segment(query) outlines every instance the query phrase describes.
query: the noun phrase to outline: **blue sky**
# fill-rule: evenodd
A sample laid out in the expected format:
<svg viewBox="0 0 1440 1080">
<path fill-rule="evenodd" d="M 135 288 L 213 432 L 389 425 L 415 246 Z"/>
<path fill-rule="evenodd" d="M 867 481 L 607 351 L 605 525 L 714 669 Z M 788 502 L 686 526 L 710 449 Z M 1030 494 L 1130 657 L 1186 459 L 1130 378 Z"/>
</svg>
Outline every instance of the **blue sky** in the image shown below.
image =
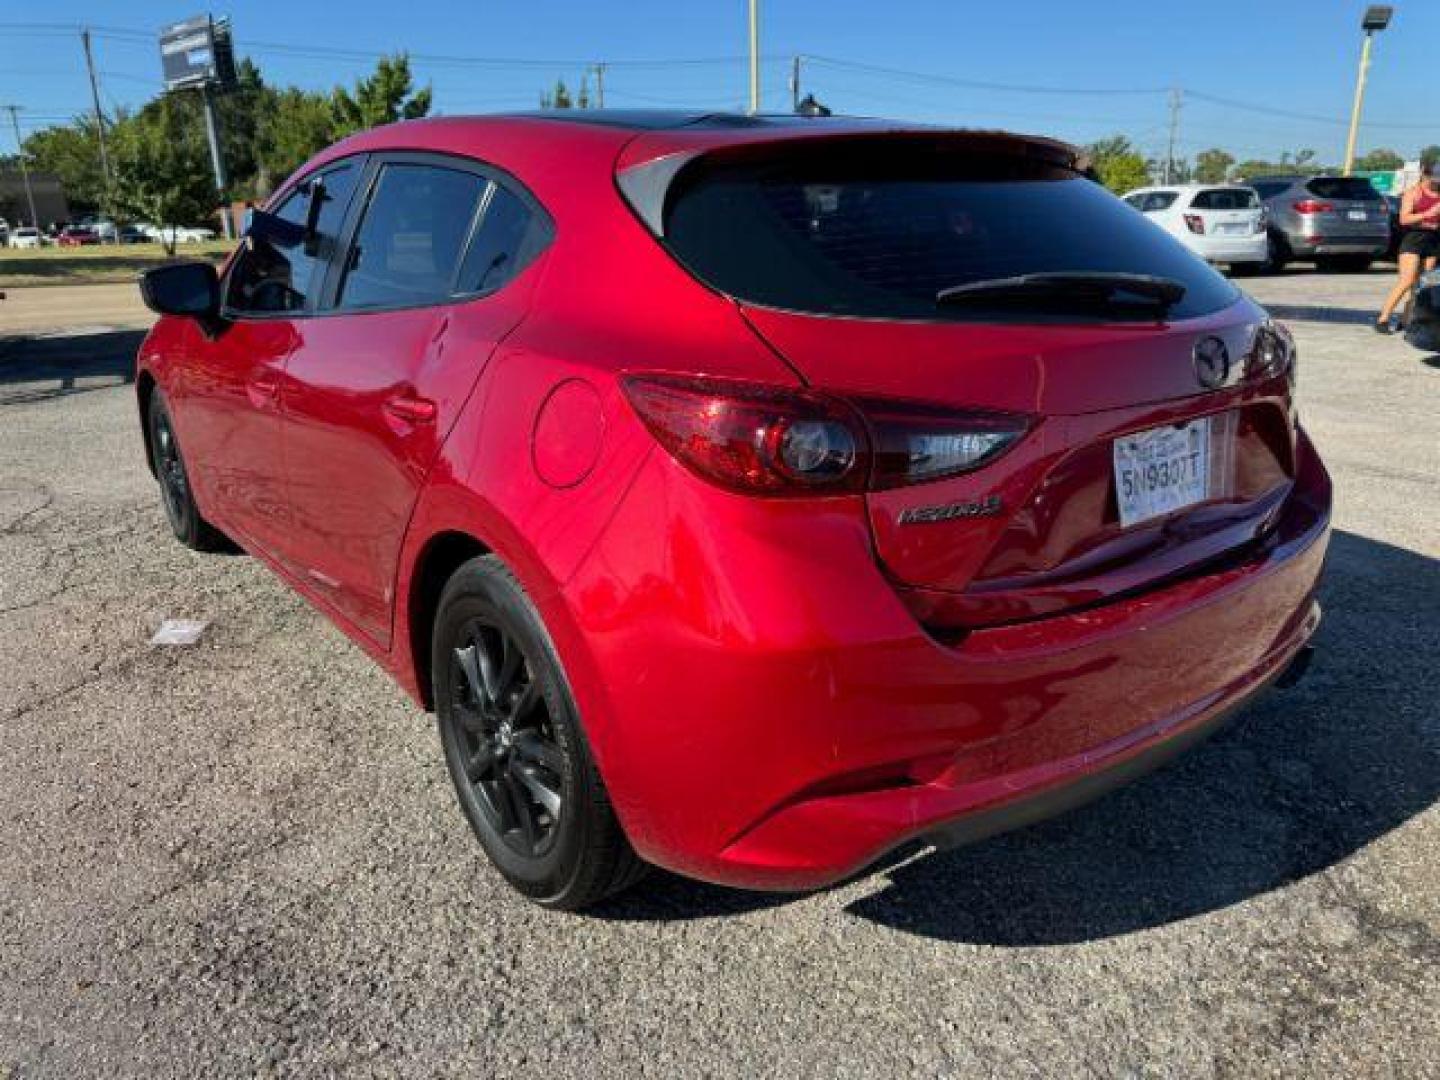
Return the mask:
<svg viewBox="0 0 1440 1080">
<path fill-rule="evenodd" d="M 1360 43 L 1359 18 L 1364 5 L 1346 0 L 1109 0 L 1031 0 L 1027 3 L 976 3 L 969 0 L 762 0 L 763 105 L 787 110 L 790 56 L 802 54 L 803 86 L 840 112 L 1016 129 L 1083 141 L 1114 133 L 1127 134 L 1149 153 L 1162 153 L 1167 130 L 1169 86 L 1181 86 L 1180 153 L 1223 145 L 1242 158 L 1310 147 L 1331 163 L 1341 156 Z M 740 107 L 746 97 L 746 0 L 550 1 L 339 0 L 333 4 L 236 0 L 212 11 L 233 17 L 238 51 L 254 58 L 269 81 L 319 88 L 350 81 L 367 67 L 367 56 L 407 48 L 420 79 L 434 84 L 437 112 L 457 113 L 534 107 L 539 91 L 563 76 L 573 87 L 589 62 L 607 61 L 607 105 Z M 157 51 L 151 35 L 161 25 L 205 10 L 197 0 L 49 1 L 0 9 L 0 103 L 21 103 L 26 130 L 89 108 L 78 26 L 92 25 L 105 108 L 142 102 L 159 88 Z M 1409 156 L 1440 139 L 1440 90 L 1437 86 L 1440 0 L 1396 0 L 1396 21 L 1377 41 L 1359 148 L 1390 146 Z M 0 152 L 14 148 L 8 122 L 0 131 Z"/>
</svg>

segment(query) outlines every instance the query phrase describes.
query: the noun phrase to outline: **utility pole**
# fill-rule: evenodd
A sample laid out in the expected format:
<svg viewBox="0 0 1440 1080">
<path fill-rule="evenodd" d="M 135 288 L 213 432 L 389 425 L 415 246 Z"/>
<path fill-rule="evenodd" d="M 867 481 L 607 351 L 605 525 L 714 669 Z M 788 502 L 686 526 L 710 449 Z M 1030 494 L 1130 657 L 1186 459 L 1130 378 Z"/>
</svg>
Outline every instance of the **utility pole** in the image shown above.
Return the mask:
<svg viewBox="0 0 1440 1080">
<path fill-rule="evenodd" d="M 796 54 L 792 61 L 792 72 L 790 82 L 792 94 L 792 112 L 798 113 L 800 104 L 801 68 L 802 57 Z"/>
<path fill-rule="evenodd" d="M 1169 184 L 1172 180 L 1182 104 L 1182 90 L 1178 87 L 1171 89 L 1170 98 L 1169 132 L 1163 182 Z"/>
<path fill-rule="evenodd" d="M 212 162 L 215 184 L 219 198 L 223 201 L 227 183 L 220 147 L 217 121 L 215 113 L 213 96 L 210 86 L 207 82 L 200 87 L 203 104 L 207 136 Z M 227 208 L 221 215 L 225 238 L 233 239 L 231 216 Z"/>
<path fill-rule="evenodd" d="M 31 226 L 38 229 L 39 225 L 28 168 L 26 164 L 18 120 L 18 113 L 22 107 L 11 104 L 9 105 L 0 105 L 0 109 L 9 111 L 17 147 L 17 157 L 19 161 L 28 205 L 31 219 Z"/>
<path fill-rule="evenodd" d="M 90 29 L 84 28 L 81 32 L 81 36 L 92 95 L 92 99 L 102 171 L 106 182 L 107 192 L 114 192 L 114 179 L 108 154 L 104 121 L 101 109 L 98 81 L 93 59 Z M 115 241 L 119 243 L 118 233 Z"/>
<path fill-rule="evenodd" d="M 602 62 L 592 65 L 596 80 L 596 95 L 597 107 L 602 109 L 605 107 L 604 84 L 604 78 L 607 65 Z"/>
<path fill-rule="evenodd" d="M 749 0 L 749 105 L 748 112 L 753 115 L 760 111 L 759 31 L 759 0 Z"/>
</svg>

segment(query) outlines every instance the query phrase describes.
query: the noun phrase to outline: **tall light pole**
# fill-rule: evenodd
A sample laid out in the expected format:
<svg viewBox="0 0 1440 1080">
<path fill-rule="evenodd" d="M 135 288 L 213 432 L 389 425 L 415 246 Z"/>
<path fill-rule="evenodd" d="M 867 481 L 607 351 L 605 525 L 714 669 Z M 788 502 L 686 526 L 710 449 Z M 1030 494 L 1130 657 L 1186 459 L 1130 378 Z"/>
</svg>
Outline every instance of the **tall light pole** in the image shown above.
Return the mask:
<svg viewBox="0 0 1440 1080">
<path fill-rule="evenodd" d="M 1365 34 L 1357 78 L 1343 168 L 1344 175 L 1348 176 L 1352 173 L 1361 114 L 1374 34 L 1387 28 L 1393 15 L 1393 7 L 1388 5 L 1372 5 L 1367 8 L 1362 19 L 1362 29 Z"/>
<path fill-rule="evenodd" d="M 759 15 L 758 8 L 759 0 L 749 0 L 749 114 L 759 113 L 760 105 L 759 37 Z"/>
</svg>

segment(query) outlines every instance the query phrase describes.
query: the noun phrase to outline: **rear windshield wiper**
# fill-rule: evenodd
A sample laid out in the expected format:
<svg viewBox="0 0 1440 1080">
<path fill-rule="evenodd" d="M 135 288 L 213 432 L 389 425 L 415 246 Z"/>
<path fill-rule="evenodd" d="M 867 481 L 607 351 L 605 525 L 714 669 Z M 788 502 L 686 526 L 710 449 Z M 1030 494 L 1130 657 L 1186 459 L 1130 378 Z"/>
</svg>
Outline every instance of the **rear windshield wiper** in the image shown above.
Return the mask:
<svg viewBox="0 0 1440 1080">
<path fill-rule="evenodd" d="M 1036 273 L 977 281 L 946 288 L 937 293 L 935 299 L 938 305 L 979 304 L 989 301 L 1084 302 L 1098 299 L 1118 303 L 1126 296 L 1153 303 L 1162 313 L 1183 299 L 1187 287 L 1180 281 L 1162 276 L 1117 272 L 1078 272 L 1058 271 Z"/>
</svg>

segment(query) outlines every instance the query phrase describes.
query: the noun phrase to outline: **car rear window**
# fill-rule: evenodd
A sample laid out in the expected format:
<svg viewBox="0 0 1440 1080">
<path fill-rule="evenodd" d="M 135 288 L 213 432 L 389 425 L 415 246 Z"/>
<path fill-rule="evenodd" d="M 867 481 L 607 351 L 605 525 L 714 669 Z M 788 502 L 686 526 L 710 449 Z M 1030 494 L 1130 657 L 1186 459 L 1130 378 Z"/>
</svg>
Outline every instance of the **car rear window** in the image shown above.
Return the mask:
<svg viewBox="0 0 1440 1080">
<path fill-rule="evenodd" d="M 1253 190 L 1240 188 L 1219 188 L 1198 191 L 1191 203 L 1193 209 L 1214 210 L 1236 210 L 1255 209 L 1259 207 L 1259 198 Z"/>
<path fill-rule="evenodd" d="M 1017 157 L 900 152 L 892 143 L 881 152 L 818 153 L 769 163 L 698 165 L 682 176 L 670 201 L 664 232 L 671 252 L 704 283 L 746 302 L 800 312 L 861 317 L 1006 322 L 1115 321 L 1114 310 L 1067 311 L 1061 319 L 1012 305 L 938 305 L 937 293 L 963 284 L 1041 272 L 1113 272 L 1155 275 L 1179 280 L 1187 290 L 1171 311 L 1172 318 L 1208 314 L 1232 303 L 1239 294 L 1225 279 L 1098 184 L 1055 166 Z"/>
<path fill-rule="evenodd" d="M 1372 202 L 1381 202 L 1380 194 L 1367 179 L 1354 177 L 1317 177 L 1307 182 L 1306 187 L 1309 192 L 1320 198 Z"/>
</svg>

